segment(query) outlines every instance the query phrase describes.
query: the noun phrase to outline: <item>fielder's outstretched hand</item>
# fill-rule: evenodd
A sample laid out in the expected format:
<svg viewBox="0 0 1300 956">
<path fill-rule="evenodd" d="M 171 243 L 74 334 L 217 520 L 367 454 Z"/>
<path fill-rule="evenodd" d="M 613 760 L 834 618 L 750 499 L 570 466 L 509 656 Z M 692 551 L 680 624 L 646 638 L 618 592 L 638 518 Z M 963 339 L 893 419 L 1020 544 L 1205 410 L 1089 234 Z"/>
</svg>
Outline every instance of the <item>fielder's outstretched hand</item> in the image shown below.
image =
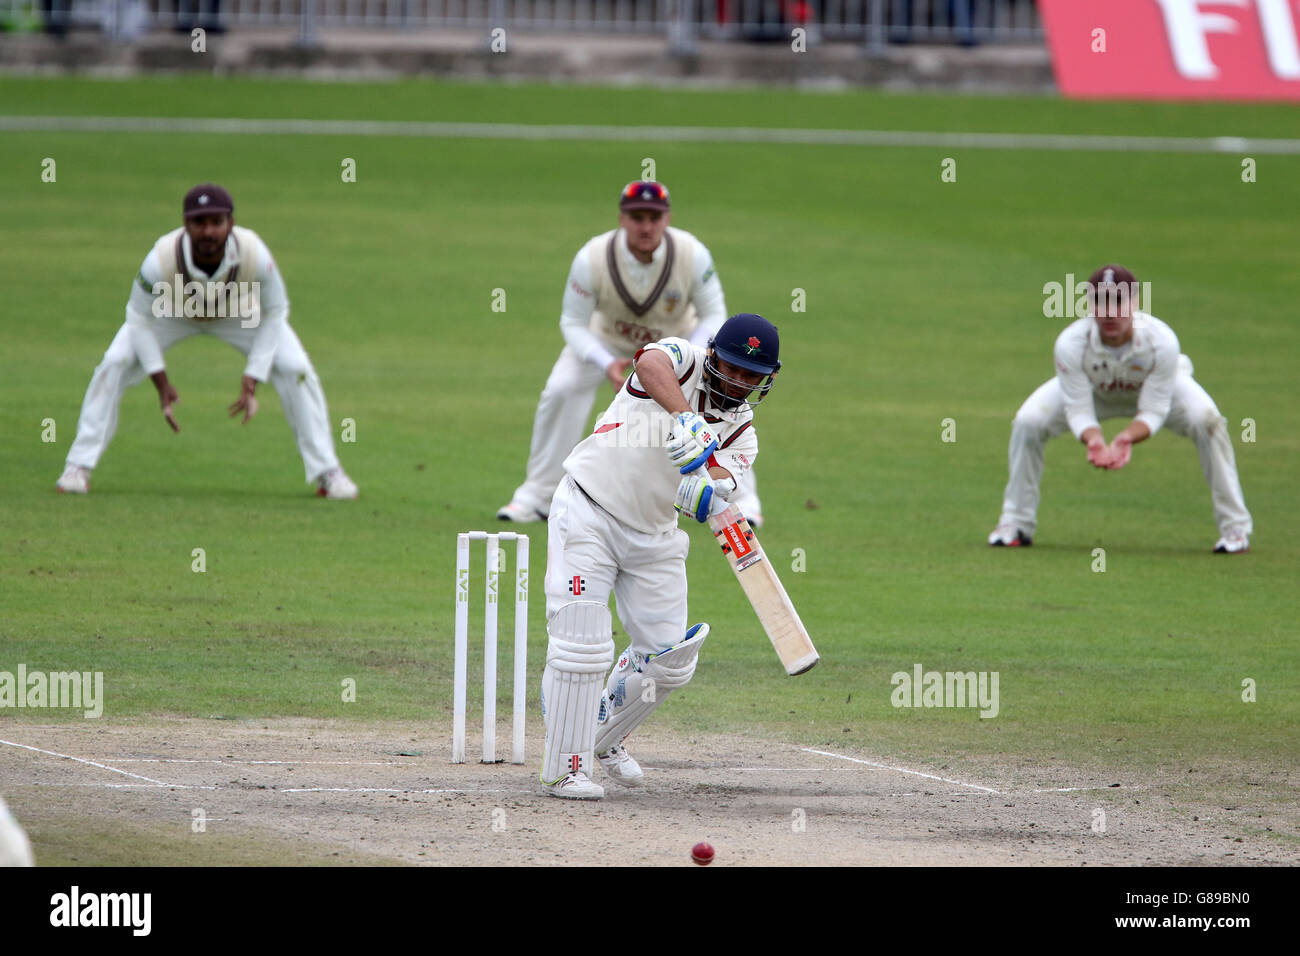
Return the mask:
<svg viewBox="0 0 1300 956">
<path fill-rule="evenodd" d="M 634 364 L 634 359 L 616 359 L 606 367 L 605 374 L 612 387 L 617 391 L 624 385 L 628 371 Z"/>
<path fill-rule="evenodd" d="M 1091 440 L 1087 446 L 1087 460 L 1097 468 L 1112 468 L 1113 453 L 1112 448 L 1106 444 L 1103 438 L 1098 437 Z"/>
<path fill-rule="evenodd" d="M 700 415 L 689 412 L 681 412 L 676 415 L 666 448 L 670 460 L 674 466 L 679 468 L 681 474 L 688 474 L 706 463 L 711 455 L 717 450 L 717 441 L 711 429 Z"/>
<path fill-rule="evenodd" d="M 1131 457 L 1132 445 L 1132 439 L 1126 434 L 1121 432 L 1113 440 L 1108 448 L 1110 460 L 1106 467 L 1112 470 L 1118 470 L 1128 463 Z"/>
<path fill-rule="evenodd" d="M 241 411 L 245 412 L 241 424 L 246 424 L 258 411 L 258 402 L 254 396 L 257 380 L 247 376 L 241 376 L 241 391 L 236 401 L 229 406 L 229 413 L 232 418 Z"/>
<path fill-rule="evenodd" d="M 158 389 L 161 410 L 166 421 L 173 431 L 178 433 L 180 429 L 174 415 L 174 405 L 180 400 L 177 391 L 169 382 L 164 382 Z"/>
<path fill-rule="evenodd" d="M 706 470 L 684 476 L 680 483 L 674 505 L 680 515 L 687 515 L 702 523 L 706 521 L 712 513 L 720 512 L 726 508 L 728 502 L 719 495 L 715 494 L 713 483 Z"/>
</svg>

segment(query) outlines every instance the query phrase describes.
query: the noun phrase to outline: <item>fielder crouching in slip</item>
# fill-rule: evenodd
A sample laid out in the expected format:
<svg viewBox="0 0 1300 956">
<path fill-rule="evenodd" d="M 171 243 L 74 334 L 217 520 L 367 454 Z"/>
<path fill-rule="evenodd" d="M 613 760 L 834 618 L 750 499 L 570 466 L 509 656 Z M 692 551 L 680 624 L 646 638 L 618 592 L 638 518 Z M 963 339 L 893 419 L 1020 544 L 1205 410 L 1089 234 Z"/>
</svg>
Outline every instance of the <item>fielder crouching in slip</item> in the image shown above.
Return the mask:
<svg viewBox="0 0 1300 956">
<path fill-rule="evenodd" d="M 1129 464 L 1134 445 L 1147 440 L 1163 427 L 1194 441 L 1211 494 L 1219 536 L 1214 553 L 1237 554 L 1248 551 L 1253 522 L 1244 502 L 1227 422 L 1208 393 L 1193 379 L 1193 367 L 1172 328 L 1139 308 L 1138 284 L 1132 272 L 1119 264 L 1097 268 L 1088 281 L 1090 314 L 1067 327 L 1058 337 L 1053 351 L 1057 374 L 1034 391 L 1015 414 L 1009 448 L 1009 478 L 998 524 L 987 540 L 991 546 L 1019 547 L 1033 544 L 1046 441 L 1069 429 L 1087 449 L 1087 461 L 1099 469 L 1117 470 Z M 1132 420 L 1107 444 L 1099 421 L 1118 417 Z"/>
<path fill-rule="evenodd" d="M 759 442 L 751 425 L 753 408 L 767 393 L 780 366 L 778 330 L 759 315 L 743 313 L 728 318 L 705 348 L 671 337 L 646 346 L 636 353 L 634 372 L 596 423 L 595 430 L 568 455 L 551 511 L 545 584 L 549 642 L 541 691 L 547 738 L 540 778 L 547 794 L 572 799 L 600 799 L 605 790 L 592 780 L 593 753 L 611 779 L 624 786 L 641 786 L 645 775 L 622 743 L 672 691 L 690 682 L 709 624 L 687 626 L 686 533 L 676 526 L 681 514 L 702 522 L 723 509 L 757 456 Z M 609 598 L 611 590 L 631 643 L 615 664 Z"/>
<path fill-rule="evenodd" d="M 210 333 L 247 356 L 238 397 L 227 409 L 246 423 L 257 413 L 256 386 L 268 380 L 274 384 L 303 461 L 308 482 L 315 482 L 319 496 L 334 499 L 356 499 L 359 490 L 339 465 L 332 439 L 325 396 L 316 371 L 289 321 L 289 299 L 269 248 L 255 231 L 234 224 L 234 203 L 229 191 L 215 184 L 199 184 L 188 191 L 182 202 L 183 226 L 161 236 L 145 258 L 132 286 L 123 323 L 95 370 L 83 400 L 76 435 L 55 488 L 62 493 L 87 494 L 91 475 L 116 432 L 120 403 L 127 388 L 149 377 L 157 390 L 163 417 L 174 432 L 181 431 L 173 411 L 179 395 L 166 373 L 163 354 L 182 339 Z"/>
</svg>

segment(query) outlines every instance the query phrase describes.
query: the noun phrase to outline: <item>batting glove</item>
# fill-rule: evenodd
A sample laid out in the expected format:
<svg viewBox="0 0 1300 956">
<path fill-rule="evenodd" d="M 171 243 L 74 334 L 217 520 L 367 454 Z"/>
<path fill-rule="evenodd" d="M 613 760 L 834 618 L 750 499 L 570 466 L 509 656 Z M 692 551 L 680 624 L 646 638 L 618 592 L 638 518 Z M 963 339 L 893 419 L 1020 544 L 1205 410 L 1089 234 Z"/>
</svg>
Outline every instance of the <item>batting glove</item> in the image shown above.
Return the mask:
<svg viewBox="0 0 1300 956">
<path fill-rule="evenodd" d="M 685 476 L 680 482 L 674 506 L 679 514 L 689 516 L 702 523 L 708 520 L 711 514 L 719 513 L 727 507 L 727 500 L 716 494 L 713 482 L 706 471 Z"/>
<path fill-rule="evenodd" d="M 672 431 L 669 436 L 666 449 L 671 462 L 684 475 L 702 466 L 717 449 L 717 441 L 711 429 L 700 415 L 688 412 L 683 412 L 676 415 Z"/>
</svg>

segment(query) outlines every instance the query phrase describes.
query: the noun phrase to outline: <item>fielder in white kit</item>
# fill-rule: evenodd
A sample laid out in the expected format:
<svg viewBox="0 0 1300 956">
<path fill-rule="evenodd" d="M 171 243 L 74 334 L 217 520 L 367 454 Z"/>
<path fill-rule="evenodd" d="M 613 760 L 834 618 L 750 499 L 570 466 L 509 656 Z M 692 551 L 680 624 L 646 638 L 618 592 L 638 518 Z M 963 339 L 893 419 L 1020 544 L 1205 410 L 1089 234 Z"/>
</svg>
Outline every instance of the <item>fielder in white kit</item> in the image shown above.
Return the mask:
<svg viewBox="0 0 1300 956">
<path fill-rule="evenodd" d="M 1058 337 L 1055 347 L 1056 377 L 1043 384 L 1025 401 L 1015 416 L 1009 450 L 1009 477 L 999 524 L 987 539 L 992 546 L 1028 546 L 1033 540 L 1046 441 L 1068 429 L 1087 447 L 1087 460 L 1097 468 L 1117 470 L 1129 463 L 1133 447 L 1164 427 L 1195 442 L 1212 499 L 1219 536 L 1214 552 L 1232 554 L 1248 551 L 1253 522 L 1244 502 L 1227 423 L 1206 391 L 1193 379 L 1193 363 L 1181 352 L 1178 338 L 1167 324 L 1138 309 L 1138 284 L 1130 270 L 1118 265 L 1107 265 L 1094 272 L 1088 283 L 1091 314 L 1070 324 Z M 1107 445 L 1098 421 L 1123 416 L 1133 420 Z"/>
<path fill-rule="evenodd" d="M 709 624 L 687 625 L 687 534 L 676 526 L 680 514 L 702 522 L 725 508 L 759 452 L 750 408 L 766 395 L 780 366 L 778 330 L 760 316 L 741 313 L 726 320 L 706 349 L 677 337 L 646 345 L 635 354 L 635 370 L 593 429 L 563 462 L 566 474 L 555 494 L 549 521 L 546 589 L 549 644 L 541 688 L 547 739 L 540 778 L 548 795 L 579 799 L 600 799 L 605 791 L 591 779 L 594 754 L 611 779 L 624 786 L 641 786 L 644 774 L 622 743 L 669 694 L 691 680 Z M 612 591 L 630 644 L 615 664 L 608 596 Z"/>
<path fill-rule="evenodd" d="M 307 481 L 316 483 L 319 496 L 335 499 L 356 499 L 357 487 L 340 467 L 333 443 L 324 393 L 314 368 L 288 320 L 289 304 L 284 283 L 267 246 L 254 231 L 234 225 L 232 197 L 223 187 L 203 183 L 187 192 L 182 204 L 184 226 L 162 236 L 147 255 L 134 283 L 126 308 L 126 319 L 93 375 L 82 405 L 77 433 L 56 486 L 61 493 L 87 493 L 91 475 L 116 431 L 120 403 L 126 389 L 149 376 L 157 389 L 164 418 L 174 431 L 180 432 L 173 411 L 179 396 L 166 373 L 162 354 L 179 341 L 198 334 L 214 335 L 248 356 L 237 400 L 228 408 L 232 417 L 242 412 L 245 424 L 257 413 L 256 385 L 270 378 L 276 388 L 305 466 Z"/>
<path fill-rule="evenodd" d="M 545 520 L 568 454 L 581 439 L 602 380 L 619 389 L 638 349 L 667 337 L 686 338 L 695 346 L 705 345 L 727 318 L 724 294 L 709 251 L 692 233 L 671 227 L 669 190 L 657 181 L 633 181 L 620 192 L 618 228 L 592 238 L 577 252 L 565 285 L 560 326 L 566 344 L 548 378 L 536 410 L 525 481 L 498 512 L 498 519 L 519 522 Z M 756 529 L 762 523 L 761 508 L 751 474 L 742 487 L 736 503 Z"/>
</svg>

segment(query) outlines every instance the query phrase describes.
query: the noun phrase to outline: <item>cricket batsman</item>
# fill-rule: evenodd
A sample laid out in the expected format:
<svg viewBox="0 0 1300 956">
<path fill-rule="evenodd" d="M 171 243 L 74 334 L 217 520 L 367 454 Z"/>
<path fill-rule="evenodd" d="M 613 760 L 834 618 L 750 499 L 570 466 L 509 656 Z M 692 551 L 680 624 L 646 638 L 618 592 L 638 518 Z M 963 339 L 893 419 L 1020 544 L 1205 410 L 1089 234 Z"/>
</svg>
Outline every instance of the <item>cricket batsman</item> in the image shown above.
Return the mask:
<svg viewBox="0 0 1300 956">
<path fill-rule="evenodd" d="M 566 342 L 541 394 L 535 416 L 525 480 L 497 515 L 500 520 L 519 522 L 546 520 L 566 457 L 582 437 L 600 382 L 607 381 L 618 391 L 638 349 L 668 337 L 686 338 L 692 346 L 704 346 L 727 318 L 723 291 L 709 251 L 693 234 L 670 226 L 670 200 L 667 188 L 655 181 L 632 181 L 620 192 L 618 228 L 592 238 L 576 254 L 566 283 L 559 326 Z M 762 522 L 761 506 L 750 475 L 735 502 L 756 529 Z"/>
<path fill-rule="evenodd" d="M 1170 326 L 1139 309 L 1138 284 L 1132 272 L 1117 264 L 1096 269 L 1089 280 L 1090 315 L 1073 322 L 1056 339 L 1055 350 L 1056 375 L 1030 395 L 1014 417 L 1009 450 L 1009 477 L 999 522 L 987 541 L 994 546 L 1029 546 L 1034 538 L 1045 442 L 1068 428 L 1087 449 L 1087 461 L 1097 468 L 1115 470 L 1129 464 L 1133 448 L 1165 427 L 1195 441 L 1205 478 L 1210 487 L 1219 537 L 1213 549 L 1215 553 L 1235 554 L 1247 551 L 1253 522 L 1244 502 L 1227 423 L 1206 391 L 1193 378 L 1193 367 Z M 1099 421 L 1118 416 L 1131 421 L 1107 444 Z"/>
<path fill-rule="evenodd" d="M 94 372 L 81 409 L 76 436 L 56 487 L 61 493 L 88 493 L 91 475 L 116 431 L 120 403 L 126 389 L 149 376 L 157 390 L 164 419 L 174 432 L 181 430 L 173 412 L 179 396 L 165 369 L 163 354 L 179 341 L 200 334 L 212 334 L 247 356 L 237 399 L 228 409 L 232 417 L 242 412 L 245 424 L 257 413 L 256 387 L 270 378 L 276 389 L 305 466 L 307 482 L 317 484 L 317 494 L 330 499 L 356 499 L 358 489 L 340 466 L 333 443 L 325 397 L 315 369 L 288 320 L 289 304 L 283 280 L 268 247 L 254 230 L 234 225 L 234 203 L 228 191 L 215 184 L 201 184 L 188 191 L 182 202 L 183 226 L 160 237 L 145 258 L 132 287 L 123 324 Z"/>
<path fill-rule="evenodd" d="M 758 314 L 738 314 L 726 320 L 705 348 L 673 336 L 644 346 L 634 356 L 634 370 L 589 434 L 564 461 L 565 475 L 556 491 L 549 521 L 545 585 L 549 643 L 541 691 L 547 738 L 540 777 L 546 793 L 563 798 L 600 799 L 604 788 L 592 780 L 593 753 L 611 780 L 628 788 L 642 785 L 644 774 L 622 743 L 675 690 L 689 683 L 710 628 L 706 622 L 687 627 L 686 560 L 690 537 L 676 525 L 682 515 L 699 522 L 724 509 L 756 458 L 759 444 L 752 427 L 752 408 L 766 396 L 780 367 L 778 330 Z M 608 599 L 612 590 L 630 645 L 615 661 Z"/>
</svg>

